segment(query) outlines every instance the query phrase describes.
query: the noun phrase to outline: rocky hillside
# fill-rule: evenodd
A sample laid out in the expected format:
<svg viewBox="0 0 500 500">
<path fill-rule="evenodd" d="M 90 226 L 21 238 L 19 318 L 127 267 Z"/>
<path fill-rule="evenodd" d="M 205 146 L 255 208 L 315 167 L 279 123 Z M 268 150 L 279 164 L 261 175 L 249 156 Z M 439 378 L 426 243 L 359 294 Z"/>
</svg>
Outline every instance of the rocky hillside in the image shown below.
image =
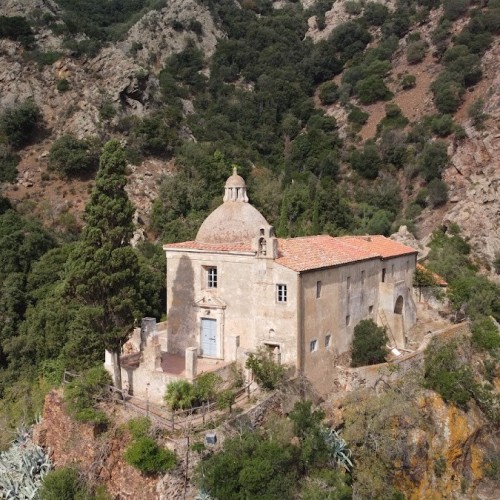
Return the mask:
<svg viewBox="0 0 500 500">
<path fill-rule="evenodd" d="M 160 74 L 170 56 L 192 45 L 202 51 L 205 63 L 199 74 L 209 76 L 209 61 L 215 52 L 218 42 L 232 36 L 224 26 L 214 2 L 180 1 L 160 2 L 130 25 L 123 36 L 104 42 L 96 51 L 77 55 L 82 43 L 92 41 L 87 34 L 68 32 L 61 28 L 66 12 L 56 0 L 8 0 L 0 5 L 0 16 L 25 16 L 33 27 L 36 49 L 28 50 L 16 40 L 0 38 L 0 109 L 9 108 L 32 97 L 43 113 L 43 131 L 20 152 L 17 181 L 3 187 L 5 195 L 18 203 L 21 210 L 37 213 L 47 223 L 65 213 L 80 214 L 92 185 L 92 177 L 61 179 L 47 170 L 47 155 L 55 139 L 69 133 L 79 138 L 95 136 L 104 139 L 116 134 L 128 140 L 127 124 L 135 117 L 140 120 L 161 108 L 165 99 Z M 449 163 L 442 176 L 449 188 L 448 201 L 436 207 L 426 207 L 415 219 L 417 236 L 424 238 L 442 224 L 457 223 L 472 245 L 478 262 L 495 277 L 492 264 L 500 248 L 499 166 L 500 80 L 496 68 L 500 59 L 499 40 L 497 36 L 482 58 L 481 67 L 483 75 L 480 82 L 468 88 L 461 105 L 453 115 L 454 124 L 463 128 L 463 137 L 448 141 Z M 391 69 L 384 79 L 393 97 L 389 101 L 364 104 L 353 98 L 347 107 L 342 99 L 331 105 L 321 105 L 316 96 L 316 105 L 336 119 L 340 136 L 345 140 L 344 151 L 372 138 L 380 140 L 376 127 L 383 121 L 387 103 L 395 103 L 411 124 L 436 113 L 431 85 L 443 68 L 432 36 L 442 23 L 443 8 L 437 8 L 401 38 L 391 60 Z M 137 221 L 147 232 L 152 204 L 157 195 L 160 179 L 175 172 L 175 155 L 167 158 L 147 155 L 130 167 L 129 192 L 138 209 Z M 318 2 L 303 0 L 302 7 L 310 9 L 305 36 L 317 45 L 328 40 L 338 26 L 360 19 L 364 9 L 352 6 L 357 2 Z M 184 120 L 178 131 L 181 140 L 199 140 L 188 119 L 194 112 L 195 93 L 191 91 L 180 98 Z M 402 211 L 408 208 L 417 190 L 426 185 L 419 180 L 399 175 L 398 180 L 408 194 L 403 193 Z M 482 130 L 473 127 L 467 109 L 479 98 L 484 100 L 485 121 Z M 368 113 L 367 121 L 353 137 L 348 120 L 351 104 Z M 421 61 L 409 63 L 406 54 L 408 46 L 417 38 L 429 47 Z M 459 17 L 450 24 L 450 32 L 456 35 L 466 26 L 468 17 Z M 401 75 L 414 74 L 416 81 L 412 88 L 404 90 L 400 86 Z M 376 27 L 370 28 L 372 40 L 368 47 L 375 47 L 382 31 Z M 242 8 L 259 11 L 260 3 L 242 2 Z M 290 8 L 289 1 L 272 2 L 274 9 Z M 393 14 L 398 8 L 397 2 L 382 2 Z M 340 86 L 346 71 L 333 78 Z M 60 81 L 66 81 L 67 90 L 61 91 L 58 87 Z M 341 162 L 341 173 L 346 167 L 345 152 Z M 51 53 L 55 61 L 43 56 Z"/>
</svg>

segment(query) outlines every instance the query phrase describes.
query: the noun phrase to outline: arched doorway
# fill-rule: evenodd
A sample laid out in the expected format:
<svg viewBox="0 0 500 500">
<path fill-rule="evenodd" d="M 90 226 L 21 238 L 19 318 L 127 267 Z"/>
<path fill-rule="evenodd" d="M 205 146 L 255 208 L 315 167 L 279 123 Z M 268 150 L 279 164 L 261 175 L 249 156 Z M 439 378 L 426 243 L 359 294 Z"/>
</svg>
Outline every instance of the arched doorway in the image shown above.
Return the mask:
<svg viewBox="0 0 500 500">
<path fill-rule="evenodd" d="M 397 299 L 395 304 L 394 311 L 395 314 L 402 314 L 403 310 L 404 301 L 402 296 L 400 295 Z"/>
</svg>

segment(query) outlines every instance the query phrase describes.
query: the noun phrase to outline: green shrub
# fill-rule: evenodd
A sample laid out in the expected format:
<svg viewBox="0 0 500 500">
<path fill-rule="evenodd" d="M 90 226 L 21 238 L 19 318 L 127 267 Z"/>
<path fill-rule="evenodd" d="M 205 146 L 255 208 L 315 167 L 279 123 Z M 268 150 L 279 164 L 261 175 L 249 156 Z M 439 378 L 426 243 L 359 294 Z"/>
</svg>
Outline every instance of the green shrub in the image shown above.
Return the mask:
<svg viewBox="0 0 500 500">
<path fill-rule="evenodd" d="M 0 182 L 12 182 L 16 179 L 17 175 L 17 166 L 20 160 L 20 157 L 12 152 L 8 145 L 2 144 L 0 142 Z"/>
<path fill-rule="evenodd" d="M 175 455 L 172 451 L 160 447 L 152 438 L 143 436 L 133 441 L 125 452 L 124 457 L 127 463 L 133 466 L 146 475 L 154 475 L 163 473 L 175 467 L 177 460 Z"/>
<path fill-rule="evenodd" d="M 344 8 L 346 12 L 347 13 L 351 15 L 357 15 L 361 14 L 363 8 L 361 2 L 349 0 L 344 3 Z"/>
<path fill-rule="evenodd" d="M 349 123 L 351 123 L 355 125 L 360 126 L 364 125 L 367 121 L 369 116 L 369 114 L 363 111 L 358 107 L 354 106 L 352 106 L 351 110 L 348 115 L 348 119 Z"/>
<path fill-rule="evenodd" d="M 441 395 L 445 401 L 450 402 L 463 408 L 471 397 L 471 392 L 475 385 L 470 369 L 461 361 L 458 355 L 456 342 L 446 343 L 442 342 L 437 339 L 433 339 L 425 351 L 424 374 L 424 386 L 435 391 Z"/>
<path fill-rule="evenodd" d="M 420 62 L 424 59 L 428 46 L 426 42 L 421 40 L 419 40 L 408 44 L 406 51 L 406 58 L 408 63 L 412 65 Z"/>
<path fill-rule="evenodd" d="M 488 351 L 492 353 L 500 348 L 500 333 L 494 322 L 488 317 L 483 317 L 485 318 L 478 319 L 473 322 L 472 329 L 472 341 L 475 346 L 481 349 Z"/>
<path fill-rule="evenodd" d="M 452 116 L 447 114 L 443 115 L 435 115 L 429 118 L 430 127 L 433 133 L 441 137 L 446 137 L 454 131 L 455 127 Z"/>
<path fill-rule="evenodd" d="M 246 368 L 251 369 L 259 385 L 265 389 L 272 390 L 274 389 L 283 381 L 285 373 L 285 367 L 275 362 L 272 353 L 265 348 L 259 348 L 255 354 L 251 352 L 245 364 Z"/>
<path fill-rule="evenodd" d="M 415 75 L 411 74 L 404 74 L 401 80 L 401 86 L 403 90 L 408 90 L 414 88 L 416 85 L 416 79 Z"/>
<path fill-rule="evenodd" d="M 0 115 L 0 133 L 5 136 L 10 145 L 16 148 L 20 148 L 26 144 L 32 139 L 37 127 L 41 123 L 42 115 L 38 107 L 32 100 L 28 99 L 22 103 L 7 109 Z"/>
<path fill-rule="evenodd" d="M 49 51 L 45 52 L 37 50 L 35 50 L 26 54 L 27 58 L 35 61 L 40 67 L 52 65 L 63 55 L 61 53 L 54 51 Z"/>
<path fill-rule="evenodd" d="M 429 181 L 435 178 L 440 178 L 442 172 L 448 163 L 447 147 L 445 143 L 437 141 L 435 142 L 427 143 L 424 148 L 418 162 L 420 170 L 421 170 L 426 180 Z"/>
<path fill-rule="evenodd" d="M 56 89 L 60 92 L 65 92 L 69 90 L 70 88 L 70 84 L 69 84 L 68 80 L 63 78 L 63 79 L 58 80 L 56 84 Z"/>
<path fill-rule="evenodd" d="M 453 21 L 457 19 L 463 15 L 469 10 L 470 0 L 443 0 L 444 14 L 445 18 Z"/>
<path fill-rule="evenodd" d="M 377 127 L 378 132 L 383 129 L 388 130 L 398 128 L 404 128 L 410 121 L 403 115 L 401 110 L 398 105 L 394 103 L 389 104 L 385 105 L 385 109 L 386 115 L 380 122 Z"/>
<path fill-rule="evenodd" d="M 363 177 L 367 179 L 374 179 L 378 176 L 378 172 L 381 165 L 381 160 L 379 155 L 377 146 L 373 142 L 367 141 L 364 145 L 363 150 L 353 150 L 350 155 L 349 160 L 351 167 L 359 173 Z"/>
<path fill-rule="evenodd" d="M 470 106 L 468 110 L 468 115 L 472 121 L 472 125 L 478 130 L 482 130 L 484 127 L 484 122 L 488 117 L 488 115 L 484 113 L 484 100 L 480 98 L 474 101 Z"/>
<path fill-rule="evenodd" d="M 218 395 L 217 400 L 217 408 L 221 410 L 227 409 L 231 410 L 233 404 L 235 403 L 236 395 L 234 391 L 230 389 L 228 389 L 223 391 Z"/>
<path fill-rule="evenodd" d="M 448 189 L 447 185 L 444 181 L 440 179 L 434 178 L 429 183 L 427 187 L 429 198 L 431 204 L 434 208 L 442 205 L 448 201 Z"/>
<path fill-rule="evenodd" d="M 382 77 L 375 75 L 371 75 L 357 83 L 355 89 L 361 103 L 366 105 L 374 103 L 381 100 L 386 100 L 392 97 L 392 94 L 386 86 Z"/>
<path fill-rule="evenodd" d="M 69 467 L 65 467 L 60 469 L 49 472 L 44 478 L 40 492 L 40 500 L 85 500 L 90 497 L 90 493 L 84 482 L 81 478 L 77 470 Z"/>
<path fill-rule="evenodd" d="M 128 421 L 127 426 L 133 438 L 137 439 L 148 436 L 152 424 L 150 419 L 147 417 L 138 417 Z"/>
<path fill-rule="evenodd" d="M 53 143 L 49 152 L 48 163 L 49 168 L 64 176 L 85 172 L 93 171 L 97 168 L 99 159 L 98 152 L 94 146 L 93 141 L 89 139 L 85 140 L 80 140 L 70 134 L 67 134 L 62 136 Z"/>
<path fill-rule="evenodd" d="M 319 92 L 319 96 L 320 100 L 323 105 L 329 105 L 334 103 L 338 100 L 339 96 L 339 90 L 337 85 L 333 82 L 326 82 L 320 86 Z"/>
<path fill-rule="evenodd" d="M 386 344 L 388 341 L 385 328 L 379 327 L 372 319 L 367 319 L 359 322 L 354 329 L 354 335 L 352 345 L 351 362 L 351 366 L 355 367 L 375 364 L 384 362 L 387 354 Z"/>
<path fill-rule="evenodd" d="M 104 413 L 95 410 L 94 407 L 99 400 L 104 400 L 109 393 L 108 387 L 111 383 L 111 379 L 109 373 L 105 371 L 103 367 L 97 365 L 97 367 L 86 370 L 81 373 L 65 386 L 64 393 L 64 400 L 69 413 L 75 418 L 81 421 L 92 422 L 99 424 L 107 424 L 107 419 Z"/>
<path fill-rule="evenodd" d="M 206 402 L 214 401 L 217 397 L 218 388 L 222 382 L 222 378 L 216 373 L 204 373 L 199 376 L 195 379 L 193 390 L 197 405 Z"/>
<path fill-rule="evenodd" d="M 369 2 L 365 4 L 363 18 L 369 25 L 376 26 L 382 26 L 389 16 L 389 12 L 388 8 L 384 5 L 380 3 L 376 2 Z"/>
<path fill-rule="evenodd" d="M 34 41 L 33 33 L 30 26 L 25 17 L 17 16 L 0 16 L 0 38 L 7 38 L 12 40 L 21 42 L 25 48 L 30 46 Z"/>
</svg>

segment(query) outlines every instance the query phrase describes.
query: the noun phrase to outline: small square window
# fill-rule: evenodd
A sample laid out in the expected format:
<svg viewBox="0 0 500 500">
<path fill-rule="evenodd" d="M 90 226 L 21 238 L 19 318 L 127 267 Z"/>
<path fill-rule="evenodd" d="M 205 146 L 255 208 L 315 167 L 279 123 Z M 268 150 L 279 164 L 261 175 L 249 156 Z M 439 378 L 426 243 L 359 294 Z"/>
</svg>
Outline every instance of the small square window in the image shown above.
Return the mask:
<svg viewBox="0 0 500 500">
<path fill-rule="evenodd" d="M 276 298 L 278 303 L 286 303 L 287 301 L 287 285 L 282 284 L 278 284 L 276 288 Z"/>
<path fill-rule="evenodd" d="M 210 288 L 217 288 L 217 268 L 215 267 L 208 267 L 207 270 L 207 287 Z"/>
<path fill-rule="evenodd" d="M 310 352 L 314 352 L 317 351 L 318 347 L 318 342 L 315 338 L 314 340 L 310 341 Z"/>
<path fill-rule="evenodd" d="M 382 277 L 381 281 L 384 282 L 385 282 L 386 274 L 386 268 L 383 268 L 382 271 Z"/>
<path fill-rule="evenodd" d="M 372 314 L 373 312 L 373 305 L 370 305 L 369 308 L 369 314 Z"/>
<path fill-rule="evenodd" d="M 325 347 L 328 348 L 330 347 L 331 343 L 331 335 L 329 334 L 325 336 Z"/>
<path fill-rule="evenodd" d="M 321 281 L 317 281 L 316 284 L 316 298 L 320 298 L 321 297 L 322 283 Z"/>
<path fill-rule="evenodd" d="M 350 324 L 350 315 L 347 315 L 346 318 L 346 326 L 349 326 Z"/>
</svg>

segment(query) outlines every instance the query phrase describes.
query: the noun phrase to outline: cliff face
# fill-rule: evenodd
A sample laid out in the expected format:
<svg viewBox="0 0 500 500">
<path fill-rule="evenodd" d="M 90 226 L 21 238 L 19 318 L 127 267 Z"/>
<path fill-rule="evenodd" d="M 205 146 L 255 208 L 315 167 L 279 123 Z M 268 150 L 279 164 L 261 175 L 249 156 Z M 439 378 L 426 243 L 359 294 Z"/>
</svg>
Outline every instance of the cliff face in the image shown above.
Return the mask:
<svg viewBox="0 0 500 500">
<path fill-rule="evenodd" d="M 135 469 L 124 462 L 123 454 L 129 440 L 128 435 L 116 428 L 104 434 L 100 434 L 94 426 L 73 421 L 64 411 L 61 394 L 53 390 L 46 398 L 41 423 L 35 428 L 34 435 L 35 442 L 46 449 L 50 449 L 51 460 L 56 468 L 71 466 L 77 467 L 89 481 L 106 485 L 108 491 L 113 498 L 157 498 L 156 489 L 157 480 L 142 476 Z"/>
<path fill-rule="evenodd" d="M 445 179 L 450 188 L 450 203 L 443 219 L 444 223 L 456 222 L 469 239 L 477 256 L 484 261 L 491 261 L 496 253 L 500 253 L 500 75 L 498 71 L 498 65 L 500 61 L 500 42 L 497 40 L 493 47 L 484 55 L 482 67 L 485 74 L 485 80 L 479 84 L 467 98 L 468 103 L 477 98 L 483 98 L 485 103 L 484 112 L 489 116 L 484 129 L 479 131 L 473 128 L 465 113 L 459 111 L 468 138 L 451 148 L 451 167 L 446 171 Z"/>
<path fill-rule="evenodd" d="M 61 392 L 53 391 L 46 396 L 41 423 L 34 428 L 34 441 L 41 446 L 50 451 L 50 456 L 55 468 L 70 466 L 77 468 L 91 485 L 104 485 L 111 498 L 118 499 L 128 499 L 167 500 L 183 498 L 194 498 L 194 487 L 189 483 L 184 497 L 184 475 L 181 458 L 179 466 L 163 476 L 157 477 L 150 477 L 143 475 L 124 461 L 124 453 L 130 441 L 130 437 L 123 423 L 135 415 L 123 415 L 120 407 L 109 407 L 112 422 L 105 433 L 92 425 L 75 422 L 65 411 Z M 177 457 L 184 457 L 183 439 L 176 443 Z M 193 463 L 189 464 L 192 472 Z"/>
</svg>

